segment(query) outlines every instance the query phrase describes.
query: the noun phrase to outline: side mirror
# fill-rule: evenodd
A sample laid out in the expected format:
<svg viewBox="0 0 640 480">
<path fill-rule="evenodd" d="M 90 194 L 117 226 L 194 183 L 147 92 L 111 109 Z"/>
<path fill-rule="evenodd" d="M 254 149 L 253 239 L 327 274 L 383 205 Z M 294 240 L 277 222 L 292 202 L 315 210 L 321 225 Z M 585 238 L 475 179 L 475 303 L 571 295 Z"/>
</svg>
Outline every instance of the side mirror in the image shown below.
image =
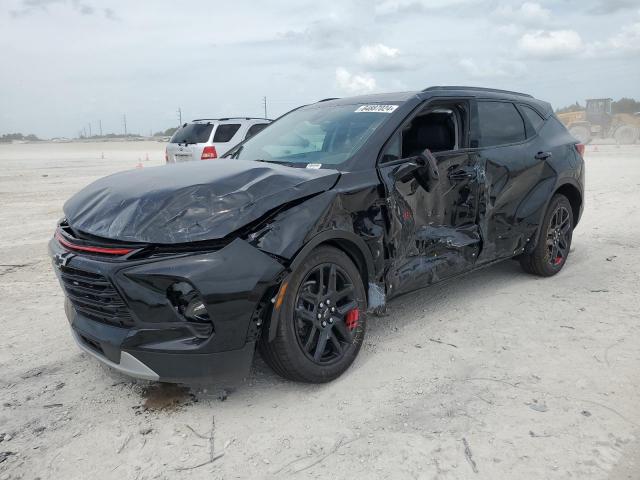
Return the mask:
<svg viewBox="0 0 640 480">
<path fill-rule="evenodd" d="M 437 165 L 437 160 L 429 149 L 425 149 L 422 153 L 417 156 L 422 166 L 427 167 L 430 179 L 437 180 L 439 179 L 439 171 Z"/>
<path fill-rule="evenodd" d="M 416 156 L 407 158 L 406 162 L 398 166 L 398 168 L 394 170 L 393 175 L 394 179 L 401 181 L 404 181 L 413 173 L 418 170 L 426 168 L 429 176 L 429 180 L 437 181 L 439 178 L 439 173 L 437 165 L 437 161 L 429 149 L 427 149 Z"/>
</svg>

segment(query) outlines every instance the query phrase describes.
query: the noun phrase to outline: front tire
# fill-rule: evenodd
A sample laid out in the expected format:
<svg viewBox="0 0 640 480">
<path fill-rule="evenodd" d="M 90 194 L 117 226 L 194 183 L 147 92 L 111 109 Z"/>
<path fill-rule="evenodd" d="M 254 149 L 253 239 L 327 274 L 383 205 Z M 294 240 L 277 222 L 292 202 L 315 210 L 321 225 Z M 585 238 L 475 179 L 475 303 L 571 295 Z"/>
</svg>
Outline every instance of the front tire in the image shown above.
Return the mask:
<svg viewBox="0 0 640 480">
<path fill-rule="evenodd" d="M 542 223 L 537 245 L 532 252 L 519 258 L 521 266 L 526 272 L 540 276 L 547 277 L 555 275 L 562 269 L 567 260 L 570 249 L 574 224 L 573 214 L 571 204 L 563 194 L 556 194 L 552 198 Z"/>
<path fill-rule="evenodd" d="M 258 346 L 261 355 L 265 361 L 276 373 L 290 380 L 311 383 L 322 383 L 331 381 L 341 375 L 353 362 L 359 351 L 364 339 L 366 324 L 366 293 L 359 271 L 346 254 L 334 247 L 322 246 L 311 252 L 288 278 L 274 341 L 268 341 L 268 327 L 264 330 Z"/>
</svg>

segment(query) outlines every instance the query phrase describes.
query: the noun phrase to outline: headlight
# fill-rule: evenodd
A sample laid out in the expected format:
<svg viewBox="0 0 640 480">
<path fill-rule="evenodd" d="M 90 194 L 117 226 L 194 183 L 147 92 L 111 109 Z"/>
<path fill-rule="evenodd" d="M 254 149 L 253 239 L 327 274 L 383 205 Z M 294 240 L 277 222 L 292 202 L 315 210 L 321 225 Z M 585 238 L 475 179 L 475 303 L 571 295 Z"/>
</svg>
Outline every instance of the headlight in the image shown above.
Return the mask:
<svg viewBox="0 0 640 480">
<path fill-rule="evenodd" d="M 190 328 L 197 337 L 204 338 L 209 337 L 214 331 L 212 320 L 203 301 L 198 292 L 192 285 L 186 282 L 176 282 L 169 286 L 167 290 L 167 296 L 179 316 Z"/>
</svg>

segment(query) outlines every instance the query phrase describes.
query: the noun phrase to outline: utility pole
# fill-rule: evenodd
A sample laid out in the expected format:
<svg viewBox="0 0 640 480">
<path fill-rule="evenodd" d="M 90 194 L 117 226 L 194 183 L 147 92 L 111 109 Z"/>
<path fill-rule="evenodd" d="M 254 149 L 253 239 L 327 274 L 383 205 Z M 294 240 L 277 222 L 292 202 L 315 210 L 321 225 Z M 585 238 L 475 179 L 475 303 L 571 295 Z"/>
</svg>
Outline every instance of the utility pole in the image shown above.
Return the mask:
<svg viewBox="0 0 640 480">
<path fill-rule="evenodd" d="M 99 128 L 100 136 L 102 137 L 103 135 L 102 124 L 100 119 L 99 122 Z"/>
<path fill-rule="evenodd" d="M 125 138 L 127 135 L 127 129 L 126 114 L 123 114 L 124 133 Z"/>
<path fill-rule="evenodd" d="M 89 137 L 93 136 L 92 135 L 91 122 L 88 122 L 89 132 Z"/>
<path fill-rule="evenodd" d="M 267 98 L 265 95 L 263 98 L 264 116 L 265 120 L 267 117 Z"/>
<path fill-rule="evenodd" d="M 182 112 L 180 106 L 177 111 L 177 113 L 179 121 L 179 126 L 183 125 L 182 124 Z"/>
</svg>

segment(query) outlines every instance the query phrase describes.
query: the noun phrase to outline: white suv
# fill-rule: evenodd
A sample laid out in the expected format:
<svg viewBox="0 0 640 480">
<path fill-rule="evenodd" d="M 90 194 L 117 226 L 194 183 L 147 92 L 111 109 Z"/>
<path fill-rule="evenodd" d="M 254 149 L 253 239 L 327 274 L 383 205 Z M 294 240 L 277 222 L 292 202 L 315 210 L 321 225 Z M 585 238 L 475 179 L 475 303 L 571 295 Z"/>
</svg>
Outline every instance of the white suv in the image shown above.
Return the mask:
<svg viewBox="0 0 640 480">
<path fill-rule="evenodd" d="M 237 117 L 239 118 L 199 119 L 184 124 L 175 132 L 166 148 L 165 159 L 167 163 L 174 163 L 195 160 L 208 160 L 220 157 L 237 144 L 254 135 L 266 127 L 272 120 L 262 118 Z"/>
</svg>

